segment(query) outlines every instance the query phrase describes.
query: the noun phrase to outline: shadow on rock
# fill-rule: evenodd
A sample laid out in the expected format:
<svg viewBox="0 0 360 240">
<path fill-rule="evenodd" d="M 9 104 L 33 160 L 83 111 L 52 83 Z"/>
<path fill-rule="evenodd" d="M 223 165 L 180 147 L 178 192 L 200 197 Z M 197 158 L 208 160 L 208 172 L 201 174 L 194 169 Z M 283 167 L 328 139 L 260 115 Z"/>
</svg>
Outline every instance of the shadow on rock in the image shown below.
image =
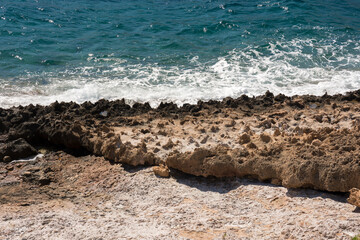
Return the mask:
<svg viewBox="0 0 360 240">
<path fill-rule="evenodd" d="M 205 177 L 190 175 L 174 169 L 171 169 L 171 175 L 177 182 L 197 189 L 204 192 L 217 192 L 221 194 L 225 194 L 232 190 L 233 190 L 237 188 L 242 185 L 241 184 L 237 179 L 232 177 L 224 178 L 218 178 L 210 176 L 209 177 Z"/>
<path fill-rule="evenodd" d="M 348 193 L 336 192 L 331 192 L 333 193 L 323 191 L 308 189 L 288 189 L 288 192 L 285 194 L 289 197 L 294 198 L 312 198 L 310 199 L 316 198 L 331 199 L 335 201 L 344 203 L 348 202 L 346 200 L 349 195 Z"/>
<path fill-rule="evenodd" d="M 120 163 L 109 162 L 113 165 L 118 164 L 120 164 L 123 168 L 124 170 L 130 173 L 135 173 L 144 169 L 152 167 L 150 166 L 140 166 L 142 165 L 134 166 L 131 165 Z"/>
</svg>

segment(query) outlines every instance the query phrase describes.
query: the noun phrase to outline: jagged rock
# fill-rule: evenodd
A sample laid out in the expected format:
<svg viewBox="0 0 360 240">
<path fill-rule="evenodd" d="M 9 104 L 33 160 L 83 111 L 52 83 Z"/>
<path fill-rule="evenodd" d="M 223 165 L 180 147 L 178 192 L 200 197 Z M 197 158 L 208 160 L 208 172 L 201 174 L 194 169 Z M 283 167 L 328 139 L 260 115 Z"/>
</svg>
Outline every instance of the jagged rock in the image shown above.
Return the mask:
<svg viewBox="0 0 360 240">
<path fill-rule="evenodd" d="M 9 171 L 13 171 L 14 170 L 14 166 L 8 165 L 4 168 Z M 11 159 L 10 160 L 11 162 Z"/>
<path fill-rule="evenodd" d="M 148 104 L 135 103 L 133 107 L 125 104 L 125 100 L 111 101 L 101 100 L 96 103 L 86 102 L 80 105 L 72 103 L 55 103 L 50 106 L 15 107 L 10 109 L 0 109 L 0 150 L 19 137 L 23 138 L 32 145 L 37 146 L 41 144 L 72 149 L 76 152 L 85 149 L 91 153 L 113 161 L 134 165 L 155 165 L 167 159 L 167 164 L 187 173 L 204 176 L 212 175 L 218 177 L 228 176 L 249 177 L 280 183 L 288 187 L 306 187 L 331 191 L 348 191 L 352 188 L 360 186 L 359 172 L 360 168 L 360 137 L 357 113 L 360 108 L 358 92 L 344 95 L 328 96 L 324 98 L 313 96 L 298 96 L 291 98 L 281 95 L 275 97 L 271 94 L 250 98 L 244 95 L 236 99 L 227 98 L 222 101 L 199 102 L 198 105 L 184 104 L 183 108 L 169 102 L 156 109 L 152 109 Z M 165 139 L 172 139 L 176 144 L 169 142 L 163 146 L 167 151 L 160 147 Z M 221 126 L 231 127 L 234 122 L 236 118 L 238 128 L 217 128 Z M 122 142 L 119 137 L 121 133 L 125 135 L 128 142 Z M 14 160 L 12 155 L 2 154 L 0 160 L 7 156 Z M 342 106 L 348 106 L 347 112 L 340 111 Z M 316 115 L 321 115 L 322 123 L 316 120 Z M 199 142 L 208 148 L 193 149 L 200 146 Z M 274 131 L 272 137 L 262 132 L 269 132 Z M 185 143 L 184 139 L 189 139 L 189 146 Z M 317 108 L 309 108 L 314 103 Z M 242 135 L 237 140 L 239 130 Z M 205 137 L 205 133 L 209 133 L 209 138 Z M 179 152 L 187 150 L 186 154 Z M 335 109 L 330 108 L 336 105 Z"/>
<path fill-rule="evenodd" d="M 36 138 L 37 138 L 38 132 L 39 127 L 40 129 L 40 124 L 36 122 L 25 122 L 19 125 L 21 126 L 17 128 L 15 132 L 14 130 L 11 135 L 10 133 L 9 139 L 14 139 L 23 138 L 28 140 L 32 140 Z"/>
<path fill-rule="evenodd" d="M 193 153 L 189 152 L 183 153 L 175 152 L 173 153 L 167 158 L 166 163 L 168 167 L 174 168 L 182 171 L 188 173 L 193 174 L 199 176 L 203 174 L 203 163 L 205 159 L 206 158 L 210 156 L 215 155 L 209 150 L 201 148 L 196 148 Z"/>
<path fill-rule="evenodd" d="M 0 145 L 0 159 L 3 160 L 5 156 L 9 157 L 13 160 L 24 158 L 37 154 L 37 151 L 28 143 L 23 139 L 21 138 L 7 143 L 1 144 Z M 10 158 L 5 158 L 8 160 Z"/>
<path fill-rule="evenodd" d="M 38 178 L 38 181 L 41 186 L 47 185 L 50 184 L 51 180 L 52 180 L 47 174 L 41 173 Z"/>
<path fill-rule="evenodd" d="M 246 124 L 243 130 L 243 132 L 247 133 L 251 132 L 251 130 L 249 126 L 247 125 Z"/>
<path fill-rule="evenodd" d="M 110 160 L 115 160 L 116 158 L 116 151 L 123 145 L 119 136 L 117 136 L 104 141 L 101 148 L 101 152 L 104 157 Z"/>
<path fill-rule="evenodd" d="M 300 109 L 304 109 L 304 105 L 305 105 L 303 100 L 299 100 L 299 99 L 297 100 L 292 100 L 288 102 L 289 106 L 295 107 Z"/>
<path fill-rule="evenodd" d="M 341 149 L 343 151 L 350 152 L 355 150 L 357 149 L 353 146 L 350 145 L 346 146 L 342 146 Z"/>
<path fill-rule="evenodd" d="M 174 168 L 187 173 L 199 176 L 231 177 L 236 176 L 240 177 L 247 176 L 255 176 L 261 180 L 280 178 L 277 176 L 279 169 L 276 165 L 272 165 L 268 163 L 263 163 L 259 161 L 248 160 L 248 154 L 242 155 L 243 151 L 239 149 L 233 150 L 233 151 L 225 147 L 220 146 L 211 150 L 200 148 L 196 149 L 194 152 L 176 153 L 169 157 L 166 162 L 167 166 Z"/>
<path fill-rule="evenodd" d="M 350 194 L 348 199 L 347 200 L 349 203 L 358 207 L 360 207 L 360 190 L 356 188 L 352 188 L 350 191 Z"/>
<path fill-rule="evenodd" d="M 143 143 L 135 147 L 130 144 L 123 144 L 119 147 L 121 148 L 116 149 L 114 162 L 115 161 L 116 162 L 125 163 L 133 166 L 144 165 L 153 165 L 160 161 L 157 159 L 153 153 L 147 151 L 146 145 Z"/>
</svg>

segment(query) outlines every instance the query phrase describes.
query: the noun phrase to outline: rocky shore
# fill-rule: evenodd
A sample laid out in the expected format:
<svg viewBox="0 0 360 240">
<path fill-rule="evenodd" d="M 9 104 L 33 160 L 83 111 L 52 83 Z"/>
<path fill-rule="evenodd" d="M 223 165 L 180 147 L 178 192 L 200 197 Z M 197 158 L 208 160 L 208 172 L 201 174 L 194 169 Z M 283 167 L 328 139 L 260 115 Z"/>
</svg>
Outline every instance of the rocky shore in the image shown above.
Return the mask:
<svg viewBox="0 0 360 240">
<path fill-rule="evenodd" d="M 199 102 L 195 105 L 186 104 L 181 107 L 171 103 L 164 103 L 155 109 L 148 104 L 136 103 L 130 107 L 124 100 L 113 101 L 101 100 L 95 103 L 86 102 L 82 104 L 56 102 L 48 106 L 30 106 L 0 109 L 0 232 L 0 239 L 38 239 L 39 234 L 45 238 L 60 235 L 59 239 L 120 239 L 250 239 L 255 236 L 265 239 L 282 238 L 308 239 L 314 237 L 345 239 L 357 233 L 360 219 L 357 208 L 345 202 L 350 192 L 349 202 L 359 207 L 360 167 L 360 90 L 343 95 L 327 96 L 275 96 L 269 92 L 262 96 L 250 98 L 244 95 L 236 99 L 227 98 L 222 101 Z M 100 225 L 114 230 L 120 225 L 124 227 L 112 234 L 100 229 Z M 303 188 L 335 192 L 336 195 L 307 190 L 289 190 Z M 148 210 L 148 215 L 141 215 L 139 211 Z M 184 218 L 191 219 L 191 223 L 183 222 Z M 246 219 L 239 219 L 241 214 L 246 214 Z M 156 178 L 153 172 L 159 176 L 172 178 Z M 39 155 L 31 160 L 20 160 Z M 130 222 L 139 224 L 136 229 Z M 110 218 L 122 219 L 120 223 Z M 195 218 L 199 214 L 203 217 L 199 220 Z M 148 231 L 143 234 L 141 226 Z"/>
<path fill-rule="evenodd" d="M 33 155 L 42 148 L 69 150 L 76 154 L 91 154 L 103 157 L 111 162 L 128 164 L 133 166 L 144 165 L 160 165 L 197 176 L 201 176 L 253 178 L 289 188 L 309 188 L 337 192 L 348 192 L 351 188 L 360 188 L 360 90 L 345 95 L 325 96 L 301 96 L 287 97 L 283 95 L 275 96 L 269 92 L 262 96 L 251 98 L 244 95 L 236 99 L 227 98 L 220 102 L 216 101 L 200 102 L 194 106 L 186 104 L 181 107 L 171 103 L 164 103 L 154 110 L 149 104 L 135 103 L 132 107 L 123 100 L 113 101 L 101 100 L 95 103 L 86 102 L 80 105 L 75 103 L 54 103 L 48 106 L 38 106 L 15 107 L 8 109 L 0 109 L 0 160 L 6 162 Z"/>
</svg>

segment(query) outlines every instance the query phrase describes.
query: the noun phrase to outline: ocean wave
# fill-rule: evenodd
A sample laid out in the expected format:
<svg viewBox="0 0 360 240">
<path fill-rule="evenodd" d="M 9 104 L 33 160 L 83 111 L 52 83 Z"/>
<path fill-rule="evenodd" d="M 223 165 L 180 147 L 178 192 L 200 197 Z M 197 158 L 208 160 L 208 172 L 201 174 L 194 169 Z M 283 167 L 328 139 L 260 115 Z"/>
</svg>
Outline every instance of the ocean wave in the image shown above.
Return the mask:
<svg viewBox="0 0 360 240">
<path fill-rule="evenodd" d="M 54 101 L 74 101 L 80 103 L 86 101 L 95 101 L 102 98 L 109 99 L 117 99 L 124 98 L 132 102 L 148 102 L 155 107 L 163 101 L 176 103 L 180 105 L 187 103 L 195 103 L 199 100 L 221 99 L 227 97 L 237 97 L 243 94 L 251 96 L 263 94 L 267 89 L 276 94 L 281 93 L 288 95 L 305 94 L 312 94 L 316 95 L 342 93 L 360 88 L 360 61 L 358 57 L 360 49 L 359 42 L 349 40 L 342 43 L 335 43 L 330 40 L 300 39 L 294 39 L 290 41 L 275 41 L 268 44 L 247 47 L 242 49 L 234 49 L 223 56 L 209 61 L 204 61 L 198 56 L 190 57 L 186 65 L 164 66 L 157 63 L 146 63 L 133 64 L 112 54 L 104 56 L 89 55 L 87 61 L 88 65 L 69 68 L 61 71 L 29 73 L 14 79 L 2 79 L 0 89 L 0 107 L 10 107 L 15 105 L 38 104 L 48 104 Z"/>
</svg>

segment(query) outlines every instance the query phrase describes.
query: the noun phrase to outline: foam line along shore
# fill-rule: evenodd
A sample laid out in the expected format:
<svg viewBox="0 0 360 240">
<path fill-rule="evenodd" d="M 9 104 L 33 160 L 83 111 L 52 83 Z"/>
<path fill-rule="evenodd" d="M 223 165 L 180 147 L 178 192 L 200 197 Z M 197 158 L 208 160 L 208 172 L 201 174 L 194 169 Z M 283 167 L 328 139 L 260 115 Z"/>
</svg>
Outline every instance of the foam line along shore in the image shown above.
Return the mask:
<svg viewBox="0 0 360 240">
<path fill-rule="evenodd" d="M 331 1 L 324 5 L 320 0 L 308 2 L 284 0 L 280 1 L 228 1 L 224 3 L 220 1 L 185 1 L 180 5 L 174 2 L 165 3 L 137 1 L 125 2 L 100 1 L 96 3 L 84 1 L 68 1 L 62 6 L 49 2 L 3 1 L 0 5 L 0 107 L 34 104 L 48 105 L 56 101 L 95 102 L 100 99 L 116 100 L 124 98 L 132 102 L 149 102 L 153 108 L 164 102 L 174 102 L 180 106 L 186 103 L 194 104 L 199 100 L 221 100 L 227 97 L 236 98 L 244 94 L 250 97 L 262 95 L 268 90 L 276 94 L 284 94 L 288 96 L 310 94 L 320 96 L 326 93 L 331 95 L 360 89 L 360 60 L 359 6 L 353 1 Z"/>
</svg>

